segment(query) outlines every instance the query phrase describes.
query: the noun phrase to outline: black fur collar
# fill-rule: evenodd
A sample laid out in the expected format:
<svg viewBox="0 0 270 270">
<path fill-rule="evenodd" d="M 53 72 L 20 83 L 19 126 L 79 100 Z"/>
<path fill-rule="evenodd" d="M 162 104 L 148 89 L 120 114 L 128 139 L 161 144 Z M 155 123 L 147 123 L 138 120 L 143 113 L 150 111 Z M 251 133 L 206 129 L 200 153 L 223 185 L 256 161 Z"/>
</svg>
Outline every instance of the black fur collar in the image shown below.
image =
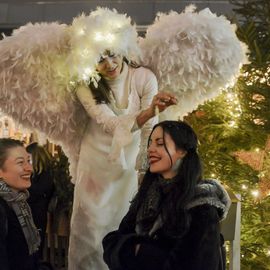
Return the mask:
<svg viewBox="0 0 270 270">
<path fill-rule="evenodd" d="M 202 205 L 208 204 L 214 206 L 219 209 L 220 219 L 221 220 L 225 219 L 226 217 L 231 204 L 231 200 L 227 192 L 221 184 L 221 183 L 216 180 L 212 179 L 205 179 L 200 182 L 197 186 L 195 191 L 195 195 L 191 202 L 189 203 L 188 204 L 186 208 L 189 209 Z"/>
</svg>

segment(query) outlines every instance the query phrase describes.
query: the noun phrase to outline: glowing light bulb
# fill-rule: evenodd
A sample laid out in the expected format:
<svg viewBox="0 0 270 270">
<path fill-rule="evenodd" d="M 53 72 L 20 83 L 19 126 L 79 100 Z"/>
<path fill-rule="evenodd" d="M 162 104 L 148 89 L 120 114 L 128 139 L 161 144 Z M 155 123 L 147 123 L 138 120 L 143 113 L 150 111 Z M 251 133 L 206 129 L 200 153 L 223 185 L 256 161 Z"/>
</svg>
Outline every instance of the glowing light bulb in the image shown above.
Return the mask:
<svg viewBox="0 0 270 270">
<path fill-rule="evenodd" d="M 259 191 L 258 190 L 254 190 L 250 193 L 254 196 L 253 197 L 257 198 L 259 195 Z"/>
<path fill-rule="evenodd" d="M 122 24 L 118 22 L 116 25 L 116 28 L 121 28 L 122 26 Z"/>
<path fill-rule="evenodd" d="M 85 30 L 81 28 L 82 29 L 79 29 L 77 33 L 78 33 L 79 36 L 81 36 L 85 34 Z"/>
<path fill-rule="evenodd" d="M 102 41 L 104 38 L 101 32 L 96 32 L 95 35 L 94 39 L 97 41 Z"/>
<path fill-rule="evenodd" d="M 211 177 L 215 177 L 217 176 L 213 173 L 212 172 Z"/>
<path fill-rule="evenodd" d="M 76 84 L 76 82 L 71 80 L 70 82 L 69 80 L 69 84 L 74 87 Z"/>
<path fill-rule="evenodd" d="M 93 72 L 94 71 L 90 68 L 88 67 L 84 69 L 82 76 L 83 80 L 88 80 L 91 75 Z"/>
<path fill-rule="evenodd" d="M 249 188 L 244 184 L 243 183 L 242 188 L 243 190 L 247 190 Z"/>
<path fill-rule="evenodd" d="M 266 82 L 266 78 L 261 78 L 260 81 L 260 83 L 265 83 Z"/>
<path fill-rule="evenodd" d="M 113 34 L 109 33 L 106 35 L 106 40 L 111 43 L 114 41 L 115 37 Z"/>
<path fill-rule="evenodd" d="M 88 74 L 90 74 L 92 71 L 92 69 L 88 67 L 89 68 L 86 68 L 84 72 Z"/>
<path fill-rule="evenodd" d="M 227 124 L 231 127 L 235 127 L 236 126 L 236 122 L 233 120 L 231 121 Z"/>
</svg>

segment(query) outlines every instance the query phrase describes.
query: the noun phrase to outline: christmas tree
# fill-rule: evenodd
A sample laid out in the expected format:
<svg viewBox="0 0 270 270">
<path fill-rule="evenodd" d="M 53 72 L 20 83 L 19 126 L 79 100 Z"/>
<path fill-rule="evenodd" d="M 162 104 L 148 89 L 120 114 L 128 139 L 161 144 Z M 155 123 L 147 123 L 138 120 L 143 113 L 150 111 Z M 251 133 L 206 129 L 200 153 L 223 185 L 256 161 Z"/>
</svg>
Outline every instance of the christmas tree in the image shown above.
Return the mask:
<svg viewBox="0 0 270 270">
<path fill-rule="evenodd" d="M 250 63 L 243 67 L 242 74 L 234 87 L 226 91 L 216 99 L 208 102 L 198 108 L 198 110 L 188 115 L 185 120 L 193 126 L 199 136 L 200 144 L 199 150 L 204 164 L 204 176 L 212 178 L 216 178 L 231 188 L 234 193 L 241 194 L 242 210 L 241 223 L 241 270 L 252 270 L 270 269 L 270 4 L 269 0 L 257 0 L 241 1 L 231 0 L 235 7 L 238 29 L 237 33 L 240 39 L 248 45 L 250 51 L 249 56 Z"/>
</svg>

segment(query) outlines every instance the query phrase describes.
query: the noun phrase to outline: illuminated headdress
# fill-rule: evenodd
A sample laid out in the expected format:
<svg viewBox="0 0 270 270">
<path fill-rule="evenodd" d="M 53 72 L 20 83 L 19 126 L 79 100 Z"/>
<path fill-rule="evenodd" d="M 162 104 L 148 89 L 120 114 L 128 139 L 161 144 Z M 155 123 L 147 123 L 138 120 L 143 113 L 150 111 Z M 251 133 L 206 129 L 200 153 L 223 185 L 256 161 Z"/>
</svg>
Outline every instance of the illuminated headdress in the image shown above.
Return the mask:
<svg viewBox="0 0 270 270">
<path fill-rule="evenodd" d="M 95 69 L 100 57 L 106 50 L 123 56 L 130 60 L 136 60 L 140 54 L 140 50 L 137 41 L 137 35 L 136 26 L 131 24 L 131 19 L 124 14 L 120 14 L 115 10 L 110 10 L 107 8 L 96 8 L 98 9 L 92 12 L 87 17 L 83 14 L 75 18 L 70 28 L 70 37 L 71 53 L 70 57 L 71 67 L 71 73 L 78 80 L 88 81 L 91 80 L 95 82 L 98 81 L 99 77 Z"/>
</svg>

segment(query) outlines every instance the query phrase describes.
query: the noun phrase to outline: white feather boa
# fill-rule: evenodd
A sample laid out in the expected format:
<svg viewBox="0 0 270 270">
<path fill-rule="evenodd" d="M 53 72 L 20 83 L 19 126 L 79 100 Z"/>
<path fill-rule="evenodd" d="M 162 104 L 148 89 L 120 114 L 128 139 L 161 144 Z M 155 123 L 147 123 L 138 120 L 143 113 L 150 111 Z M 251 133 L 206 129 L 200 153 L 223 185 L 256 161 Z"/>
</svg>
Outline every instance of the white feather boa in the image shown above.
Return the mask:
<svg viewBox="0 0 270 270">
<path fill-rule="evenodd" d="M 242 64 L 247 63 L 246 55 L 247 51 L 247 47 L 243 43 L 239 41 L 235 33 L 236 26 L 232 24 L 223 16 L 216 16 L 207 8 L 199 12 L 195 12 L 195 6 L 191 5 L 182 13 L 172 12 L 165 14 L 159 13 L 153 25 L 148 28 L 145 38 L 140 40 L 140 45 L 143 55 L 143 64 L 153 70 L 158 79 L 159 85 L 159 90 L 173 92 L 178 96 L 179 104 L 173 108 L 169 117 L 181 117 L 195 109 L 205 101 L 215 97 L 227 86 L 233 83 L 239 74 Z"/>
</svg>

